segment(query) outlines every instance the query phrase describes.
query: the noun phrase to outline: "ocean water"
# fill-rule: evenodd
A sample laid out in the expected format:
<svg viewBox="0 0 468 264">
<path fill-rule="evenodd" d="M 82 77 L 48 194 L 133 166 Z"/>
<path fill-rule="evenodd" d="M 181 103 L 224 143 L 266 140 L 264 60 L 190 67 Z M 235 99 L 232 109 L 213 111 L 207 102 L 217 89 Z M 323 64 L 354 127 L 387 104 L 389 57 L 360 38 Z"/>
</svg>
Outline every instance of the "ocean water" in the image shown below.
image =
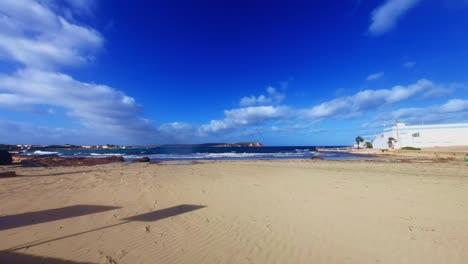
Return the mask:
<svg viewBox="0 0 468 264">
<path fill-rule="evenodd" d="M 314 151 L 315 147 L 311 146 L 289 146 L 285 147 L 198 147 L 192 148 L 186 147 L 164 148 L 119 149 L 114 149 L 110 150 L 104 149 L 61 149 L 33 150 L 27 151 L 23 154 L 30 155 L 58 155 L 64 157 L 96 157 L 94 158 L 113 156 L 122 156 L 125 161 L 131 161 L 143 157 L 148 157 L 153 161 L 167 161 L 178 160 L 182 161 L 203 160 L 271 160 L 294 159 L 309 159 L 314 156 L 319 156 L 325 159 L 336 160 L 344 160 L 370 158 L 370 156 L 357 155 L 348 153 L 330 152 L 318 152 Z"/>
</svg>

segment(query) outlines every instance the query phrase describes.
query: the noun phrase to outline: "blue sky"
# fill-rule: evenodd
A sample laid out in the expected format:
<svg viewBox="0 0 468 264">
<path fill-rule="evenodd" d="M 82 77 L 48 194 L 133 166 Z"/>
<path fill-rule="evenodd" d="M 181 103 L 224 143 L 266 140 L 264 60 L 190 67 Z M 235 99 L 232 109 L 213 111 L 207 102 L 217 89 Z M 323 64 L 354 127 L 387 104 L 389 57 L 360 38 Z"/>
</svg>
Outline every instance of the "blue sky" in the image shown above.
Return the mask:
<svg viewBox="0 0 468 264">
<path fill-rule="evenodd" d="M 271 145 L 334 145 L 351 144 L 357 135 L 372 135 L 397 119 L 410 124 L 468 122 L 468 2 L 464 0 L 447 0 L 227 1 L 7 0 L 2 0 L 0 7 L 0 143 L 47 144 L 141 144 L 258 141 Z"/>
</svg>

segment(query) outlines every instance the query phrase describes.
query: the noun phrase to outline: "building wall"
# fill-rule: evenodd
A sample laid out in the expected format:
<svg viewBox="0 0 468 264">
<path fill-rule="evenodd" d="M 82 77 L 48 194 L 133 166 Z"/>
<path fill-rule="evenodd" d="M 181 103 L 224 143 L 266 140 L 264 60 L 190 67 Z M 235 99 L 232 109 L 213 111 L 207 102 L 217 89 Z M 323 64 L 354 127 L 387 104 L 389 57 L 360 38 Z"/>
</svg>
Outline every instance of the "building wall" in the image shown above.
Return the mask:
<svg viewBox="0 0 468 264">
<path fill-rule="evenodd" d="M 390 128 L 386 129 L 380 134 L 376 135 L 373 144 L 374 148 L 383 149 L 388 148 L 388 138 L 391 137 L 397 139 L 399 138 L 394 147 L 397 148 L 405 147 L 409 146 L 422 148 L 426 147 L 447 146 L 468 145 L 468 123 L 436 125 L 407 126 L 403 123 L 398 123 L 398 130 L 396 125 Z"/>
</svg>

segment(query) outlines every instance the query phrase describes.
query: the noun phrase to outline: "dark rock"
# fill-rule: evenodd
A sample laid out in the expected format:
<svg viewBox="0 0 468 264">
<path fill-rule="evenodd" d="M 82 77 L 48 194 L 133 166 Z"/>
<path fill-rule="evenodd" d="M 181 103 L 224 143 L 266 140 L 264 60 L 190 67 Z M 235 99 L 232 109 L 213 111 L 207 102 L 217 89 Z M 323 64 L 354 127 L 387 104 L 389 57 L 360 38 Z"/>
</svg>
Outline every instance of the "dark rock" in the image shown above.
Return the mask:
<svg viewBox="0 0 468 264">
<path fill-rule="evenodd" d="M 148 157 L 143 157 L 138 159 L 137 159 L 132 162 L 150 162 L 150 158 Z"/>
<path fill-rule="evenodd" d="M 70 166 L 89 166 L 105 164 L 113 163 L 124 162 L 123 157 L 119 156 L 106 157 L 102 158 L 87 158 L 81 157 L 75 158 L 53 157 L 35 156 L 33 157 L 27 158 L 21 162 L 22 165 L 28 167 L 33 167 L 42 166 L 47 167 Z"/>
<path fill-rule="evenodd" d="M 15 171 L 6 171 L 4 172 L 0 172 L 0 178 L 4 178 L 15 177 L 17 176 Z"/>
<path fill-rule="evenodd" d="M 314 156 L 310 158 L 313 160 L 324 160 L 324 158 L 319 156 Z"/>
<path fill-rule="evenodd" d="M 6 150 L 0 150 L 0 165 L 11 165 L 12 163 L 12 155 Z"/>
<path fill-rule="evenodd" d="M 48 166 L 39 162 L 27 159 L 24 159 L 20 161 L 20 165 L 23 167 L 46 167 Z"/>
</svg>

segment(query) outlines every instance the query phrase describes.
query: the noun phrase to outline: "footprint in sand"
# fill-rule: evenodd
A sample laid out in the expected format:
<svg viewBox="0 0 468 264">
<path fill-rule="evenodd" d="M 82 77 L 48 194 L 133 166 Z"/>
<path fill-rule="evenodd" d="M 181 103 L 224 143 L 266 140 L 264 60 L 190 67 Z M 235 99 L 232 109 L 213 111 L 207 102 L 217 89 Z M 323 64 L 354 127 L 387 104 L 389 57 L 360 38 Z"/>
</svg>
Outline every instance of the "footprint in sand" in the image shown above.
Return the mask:
<svg viewBox="0 0 468 264">
<path fill-rule="evenodd" d="M 106 256 L 106 263 L 109 264 L 118 264 L 118 262 L 110 256 Z"/>
</svg>

